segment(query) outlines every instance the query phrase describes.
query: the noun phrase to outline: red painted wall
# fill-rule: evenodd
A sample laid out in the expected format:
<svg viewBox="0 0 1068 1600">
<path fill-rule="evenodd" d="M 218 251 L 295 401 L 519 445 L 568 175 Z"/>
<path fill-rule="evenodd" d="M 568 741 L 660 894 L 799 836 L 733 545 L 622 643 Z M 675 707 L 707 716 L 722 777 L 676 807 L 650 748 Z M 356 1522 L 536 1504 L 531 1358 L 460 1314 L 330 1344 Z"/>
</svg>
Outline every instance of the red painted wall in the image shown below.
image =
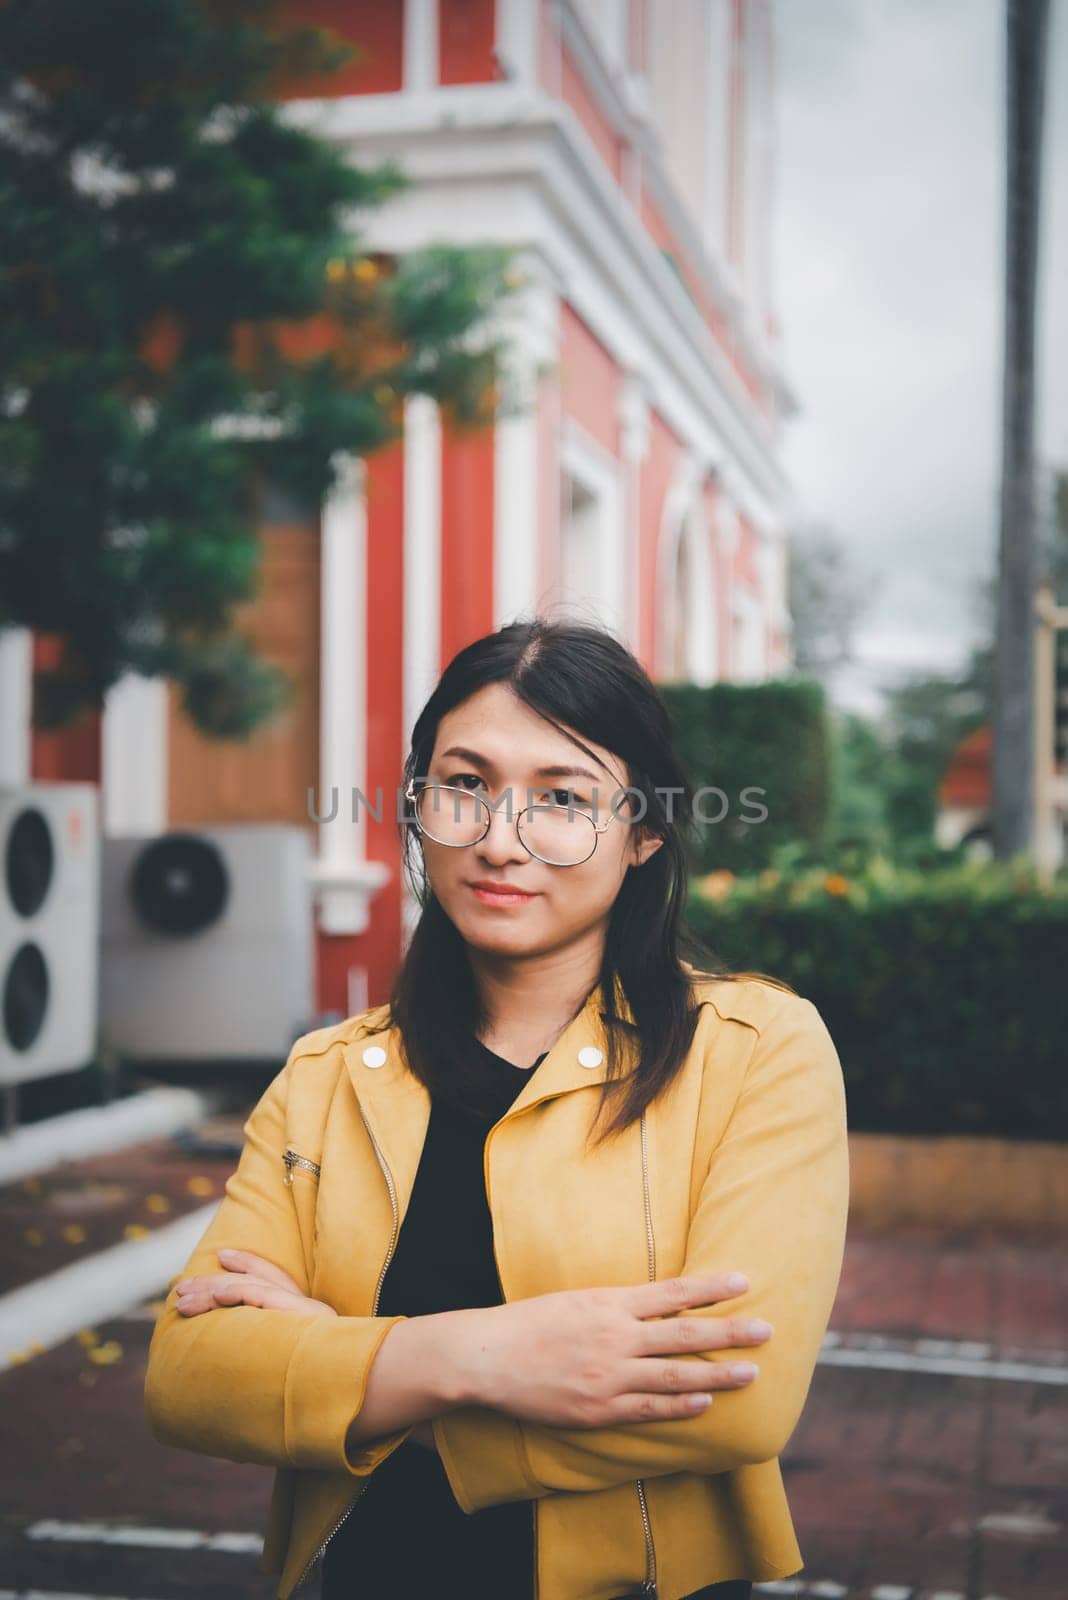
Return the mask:
<svg viewBox="0 0 1068 1600">
<path fill-rule="evenodd" d="M 442 670 L 460 649 L 493 629 L 495 464 L 494 429 L 455 433 L 444 427 L 442 436 L 441 641 L 441 664 Z"/>
<path fill-rule="evenodd" d="M 99 783 L 101 779 L 101 717 L 99 712 L 87 711 L 74 723 L 67 727 L 47 732 L 31 728 L 29 769 L 31 781 L 48 782 L 73 781 Z M 62 637 L 58 635 L 34 633 L 32 667 L 34 671 L 57 669 L 61 664 L 64 648 Z"/>
<path fill-rule="evenodd" d="M 619 409 L 623 376 L 612 357 L 570 305 L 564 304 L 561 309 L 560 377 L 562 414 L 574 418 L 586 432 L 614 456 L 619 456 Z"/>
<path fill-rule="evenodd" d="M 495 52 L 495 0 L 438 0 L 439 82 L 444 85 L 491 82 L 500 77 Z"/>
</svg>

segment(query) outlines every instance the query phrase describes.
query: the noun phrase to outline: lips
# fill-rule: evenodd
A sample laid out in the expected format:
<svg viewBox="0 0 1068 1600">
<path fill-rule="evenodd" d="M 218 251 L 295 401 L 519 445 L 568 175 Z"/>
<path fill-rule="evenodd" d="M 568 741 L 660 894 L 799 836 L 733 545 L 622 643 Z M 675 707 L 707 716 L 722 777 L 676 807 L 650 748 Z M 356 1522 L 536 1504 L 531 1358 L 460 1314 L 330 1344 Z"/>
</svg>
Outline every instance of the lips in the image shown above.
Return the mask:
<svg viewBox="0 0 1068 1600">
<path fill-rule="evenodd" d="M 484 904 L 505 905 L 515 905 L 527 903 L 536 896 L 533 893 L 516 889 L 515 887 L 505 884 L 477 882 L 468 885 L 476 895 Z"/>
</svg>

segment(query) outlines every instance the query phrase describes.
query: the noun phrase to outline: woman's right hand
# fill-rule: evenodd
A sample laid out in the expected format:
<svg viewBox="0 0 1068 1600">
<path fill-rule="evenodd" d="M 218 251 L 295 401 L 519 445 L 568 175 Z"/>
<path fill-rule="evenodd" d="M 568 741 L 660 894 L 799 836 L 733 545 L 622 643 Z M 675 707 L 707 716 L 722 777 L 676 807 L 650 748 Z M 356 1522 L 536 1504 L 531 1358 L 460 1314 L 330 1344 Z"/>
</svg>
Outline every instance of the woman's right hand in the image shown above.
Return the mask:
<svg viewBox="0 0 1068 1600">
<path fill-rule="evenodd" d="M 770 1324 L 742 1316 L 684 1317 L 676 1313 L 728 1299 L 745 1291 L 749 1284 L 733 1285 L 734 1273 L 680 1277 L 631 1287 L 608 1287 L 556 1292 L 491 1307 L 446 1313 L 451 1359 L 460 1375 L 464 1402 L 484 1404 L 519 1418 L 551 1426 L 592 1428 L 645 1420 L 693 1416 L 712 1402 L 712 1390 L 743 1387 L 756 1377 L 756 1366 L 744 1371 L 734 1362 L 679 1359 L 717 1350 L 761 1344 L 774 1332 Z"/>
</svg>

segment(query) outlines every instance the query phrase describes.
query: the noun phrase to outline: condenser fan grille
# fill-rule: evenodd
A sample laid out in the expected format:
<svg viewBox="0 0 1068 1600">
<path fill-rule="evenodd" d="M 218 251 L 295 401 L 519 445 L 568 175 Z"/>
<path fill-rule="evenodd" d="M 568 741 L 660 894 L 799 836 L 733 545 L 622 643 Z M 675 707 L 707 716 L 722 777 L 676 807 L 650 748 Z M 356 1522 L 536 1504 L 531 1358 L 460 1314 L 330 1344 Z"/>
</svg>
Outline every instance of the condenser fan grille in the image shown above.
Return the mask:
<svg viewBox="0 0 1068 1600">
<path fill-rule="evenodd" d="M 154 931 L 177 936 L 189 936 L 200 932 L 218 921 L 230 897 L 230 876 L 222 853 L 212 841 L 195 835 L 171 834 L 150 843 L 138 856 L 131 875 L 130 888 L 131 899 L 143 923 Z"/>
<path fill-rule="evenodd" d="M 45 815 L 35 807 L 28 807 L 19 813 L 9 831 L 5 856 L 5 887 L 8 900 L 18 915 L 26 918 L 36 915 L 50 890 L 55 871 L 55 851 L 51 829 Z"/>
</svg>

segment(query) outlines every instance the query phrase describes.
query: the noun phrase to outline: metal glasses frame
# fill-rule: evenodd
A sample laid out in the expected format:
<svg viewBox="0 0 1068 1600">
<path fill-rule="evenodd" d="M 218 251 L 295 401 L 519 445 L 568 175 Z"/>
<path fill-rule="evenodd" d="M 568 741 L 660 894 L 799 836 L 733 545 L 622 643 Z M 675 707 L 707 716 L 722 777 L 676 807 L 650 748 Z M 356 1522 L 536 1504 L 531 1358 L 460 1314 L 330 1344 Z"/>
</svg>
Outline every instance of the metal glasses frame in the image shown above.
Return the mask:
<svg viewBox="0 0 1068 1600">
<path fill-rule="evenodd" d="M 413 790 L 414 780 L 410 780 L 403 794 L 416 806 L 415 820 L 420 832 L 445 848 L 469 848 L 486 837 L 491 825 L 493 812 L 485 798 L 471 790 L 452 785 L 425 783 L 419 794 L 433 787 L 439 792 L 454 792 L 476 800 L 481 804 L 486 814 L 486 823 L 482 832 L 477 838 L 462 844 L 452 844 L 437 839 L 424 827 L 418 811 L 418 797 Z M 537 854 L 526 842 L 519 831 L 521 819 L 526 812 L 549 809 L 543 806 L 531 805 L 524 808 L 515 815 L 514 824 L 519 841 L 528 854 L 546 864 L 563 867 L 582 865 L 591 858 L 596 849 L 599 837 L 613 820 L 619 820 L 611 809 L 604 823 L 598 826 L 588 817 L 594 835 L 593 844 L 588 855 L 575 862 L 563 862 L 551 861 Z M 587 816 L 584 811 L 578 815 Z"/>
</svg>

